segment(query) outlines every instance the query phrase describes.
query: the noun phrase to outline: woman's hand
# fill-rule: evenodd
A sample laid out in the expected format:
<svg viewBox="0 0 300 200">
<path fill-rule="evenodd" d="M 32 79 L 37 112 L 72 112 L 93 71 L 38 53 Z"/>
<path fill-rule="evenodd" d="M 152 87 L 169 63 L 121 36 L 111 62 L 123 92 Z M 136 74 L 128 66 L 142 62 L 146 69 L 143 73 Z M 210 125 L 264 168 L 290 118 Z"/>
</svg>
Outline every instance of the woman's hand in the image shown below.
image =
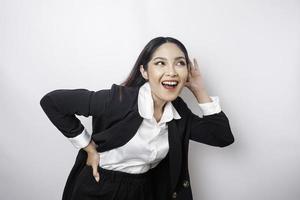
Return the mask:
<svg viewBox="0 0 300 200">
<path fill-rule="evenodd" d="M 203 77 L 199 69 L 198 63 L 197 62 L 195 58 L 194 59 L 194 65 L 189 59 L 189 64 L 190 68 L 187 81 L 185 84 L 186 87 L 191 90 L 191 91 L 197 99 L 198 101 L 198 103 L 203 103 L 212 102 L 212 101 L 206 91 L 204 86 L 204 82 Z"/>
<path fill-rule="evenodd" d="M 99 182 L 100 178 L 100 176 L 98 170 L 98 165 L 100 161 L 100 156 L 96 149 L 97 145 L 95 144 L 93 140 L 92 139 L 88 146 L 84 148 L 88 155 L 86 165 L 88 165 L 92 167 L 93 171 L 93 175 L 97 182 Z"/>
<path fill-rule="evenodd" d="M 188 75 L 188 80 L 185 85 L 188 88 L 193 92 L 196 91 L 204 90 L 204 81 L 201 72 L 200 72 L 198 64 L 195 58 L 194 59 L 194 65 L 189 59 L 189 70 L 190 68 Z"/>
</svg>

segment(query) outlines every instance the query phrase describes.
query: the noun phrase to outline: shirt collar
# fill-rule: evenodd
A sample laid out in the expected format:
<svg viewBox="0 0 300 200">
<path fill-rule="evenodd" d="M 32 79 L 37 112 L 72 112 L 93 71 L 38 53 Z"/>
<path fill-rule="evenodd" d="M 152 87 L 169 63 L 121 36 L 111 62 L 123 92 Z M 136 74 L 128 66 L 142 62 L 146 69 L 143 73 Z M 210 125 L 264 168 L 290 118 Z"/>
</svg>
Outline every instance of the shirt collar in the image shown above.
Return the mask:
<svg viewBox="0 0 300 200">
<path fill-rule="evenodd" d="M 148 119 L 152 119 L 153 118 L 154 108 L 153 99 L 151 94 L 151 90 L 149 82 L 145 82 L 139 89 L 138 98 L 138 110 L 140 115 L 144 118 Z M 165 106 L 164 109 L 160 122 L 160 123 L 165 122 L 171 121 L 173 118 L 176 119 L 180 119 L 181 117 L 175 108 L 170 101 L 168 101 Z"/>
</svg>

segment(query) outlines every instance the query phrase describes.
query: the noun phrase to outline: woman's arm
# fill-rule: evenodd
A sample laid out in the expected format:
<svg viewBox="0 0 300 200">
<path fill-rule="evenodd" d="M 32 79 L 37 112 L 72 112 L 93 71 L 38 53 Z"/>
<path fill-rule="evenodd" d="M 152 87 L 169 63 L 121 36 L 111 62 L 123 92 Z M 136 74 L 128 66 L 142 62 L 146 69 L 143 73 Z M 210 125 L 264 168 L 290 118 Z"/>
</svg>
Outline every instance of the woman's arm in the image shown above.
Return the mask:
<svg viewBox="0 0 300 200">
<path fill-rule="evenodd" d="M 92 91 L 85 89 L 59 89 L 50 92 L 43 96 L 40 102 L 42 108 L 50 120 L 65 137 L 67 137 L 76 148 L 80 148 L 87 147 L 91 140 L 90 134 L 86 130 L 80 121 L 75 115 L 82 115 L 86 117 L 91 116 L 101 116 L 105 111 L 106 106 L 109 99 L 110 94 L 110 90 L 108 89 L 96 91 Z"/>
<path fill-rule="evenodd" d="M 224 147 L 229 145 L 234 142 L 234 138 L 231 131 L 229 121 L 227 117 L 220 107 L 218 98 L 210 98 L 207 93 L 204 86 L 204 81 L 198 65 L 196 59 L 194 59 L 194 64 L 190 61 L 189 63 L 191 66 L 189 74 L 189 81 L 185 84 L 191 91 L 197 99 L 200 107 L 204 113 L 202 118 L 192 113 L 184 102 L 186 108 L 189 115 L 190 139 L 199 142 L 214 146 Z"/>
<path fill-rule="evenodd" d="M 193 113 L 190 113 L 190 139 L 195 141 L 214 146 L 224 147 L 229 145 L 233 143 L 234 141 L 234 137 L 232 134 L 230 126 L 229 121 L 224 112 L 220 110 L 220 112 L 215 114 L 203 116 L 202 118 L 198 116 Z"/>
<path fill-rule="evenodd" d="M 190 115 L 190 124 L 191 130 L 190 139 L 199 142 L 214 146 L 224 147 L 229 145 L 234 142 L 234 138 L 232 134 L 228 118 L 222 110 L 220 105 L 218 96 L 209 96 L 205 90 L 200 91 L 202 92 L 193 92 L 198 101 L 198 105 L 199 105 L 203 113 L 203 117 L 202 118 L 189 111 Z"/>
</svg>

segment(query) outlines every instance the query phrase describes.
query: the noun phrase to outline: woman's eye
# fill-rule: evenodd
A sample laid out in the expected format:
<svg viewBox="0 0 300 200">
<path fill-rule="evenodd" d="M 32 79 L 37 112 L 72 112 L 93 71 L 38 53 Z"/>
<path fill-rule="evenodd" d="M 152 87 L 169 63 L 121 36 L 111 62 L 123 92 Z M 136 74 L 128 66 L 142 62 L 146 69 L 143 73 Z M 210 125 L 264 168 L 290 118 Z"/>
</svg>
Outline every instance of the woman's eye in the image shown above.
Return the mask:
<svg viewBox="0 0 300 200">
<path fill-rule="evenodd" d="M 183 61 L 179 62 L 181 65 L 185 66 L 185 62 Z"/>
<path fill-rule="evenodd" d="M 165 63 L 161 61 L 157 62 L 154 64 L 158 65 L 158 63 Z"/>
</svg>

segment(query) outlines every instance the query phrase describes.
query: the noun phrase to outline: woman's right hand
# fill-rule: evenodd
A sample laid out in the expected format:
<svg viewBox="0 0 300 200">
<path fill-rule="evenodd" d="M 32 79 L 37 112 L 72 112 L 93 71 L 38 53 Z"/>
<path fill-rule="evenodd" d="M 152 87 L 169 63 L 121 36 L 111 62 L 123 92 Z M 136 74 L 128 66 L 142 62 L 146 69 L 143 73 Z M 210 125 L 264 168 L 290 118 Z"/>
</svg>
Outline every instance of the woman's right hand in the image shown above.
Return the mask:
<svg viewBox="0 0 300 200">
<path fill-rule="evenodd" d="M 97 145 L 95 144 L 93 140 L 92 139 L 88 146 L 83 149 L 87 152 L 88 157 L 87 158 L 86 165 L 88 165 L 92 167 L 93 171 L 93 175 L 97 182 L 99 182 L 100 178 L 100 176 L 98 171 L 98 167 L 100 160 L 100 156 L 96 149 Z"/>
</svg>

